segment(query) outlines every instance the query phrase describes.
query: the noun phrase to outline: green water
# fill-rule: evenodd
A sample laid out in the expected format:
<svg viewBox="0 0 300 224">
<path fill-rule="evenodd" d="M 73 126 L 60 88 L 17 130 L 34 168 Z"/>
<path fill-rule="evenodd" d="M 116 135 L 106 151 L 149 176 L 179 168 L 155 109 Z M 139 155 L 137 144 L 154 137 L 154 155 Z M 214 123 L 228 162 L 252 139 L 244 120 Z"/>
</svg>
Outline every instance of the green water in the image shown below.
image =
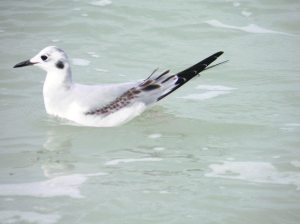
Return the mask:
<svg viewBox="0 0 300 224">
<path fill-rule="evenodd" d="M 295 224 L 300 222 L 300 143 L 299 139 L 300 127 L 300 76 L 299 1 L 257 1 L 198 1 L 194 0 L 138 1 L 79 1 L 12 1 L 0 0 L 0 126 L 0 223 L 37 223 L 41 224 L 68 223 L 131 223 L 196 223 L 244 224 L 261 223 Z M 44 72 L 35 68 L 12 69 L 13 65 L 34 55 L 48 45 L 55 45 L 65 50 L 73 62 L 74 81 L 87 84 L 117 82 L 141 79 L 149 75 L 157 67 L 177 72 L 220 50 L 226 52 L 221 58 L 230 62 L 217 68 L 207 71 L 142 115 L 124 126 L 113 128 L 92 128 L 75 126 L 66 121 L 48 116 L 43 105 L 42 86 L 45 76 Z"/>
</svg>

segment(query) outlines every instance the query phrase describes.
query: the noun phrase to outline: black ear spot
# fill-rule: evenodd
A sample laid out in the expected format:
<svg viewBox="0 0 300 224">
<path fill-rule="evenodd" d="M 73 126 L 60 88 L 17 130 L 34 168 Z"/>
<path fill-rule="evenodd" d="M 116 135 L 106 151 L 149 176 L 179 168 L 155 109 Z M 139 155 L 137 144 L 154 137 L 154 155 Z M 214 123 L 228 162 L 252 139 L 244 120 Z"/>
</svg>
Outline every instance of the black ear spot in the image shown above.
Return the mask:
<svg viewBox="0 0 300 224">
<path fill-rule="evenodd" d="M 63 69 L 64 67 L 64 63 L 62 61 L 58 61 L 56 64 L 56 67 L 60 69 Z"/>
</svg>

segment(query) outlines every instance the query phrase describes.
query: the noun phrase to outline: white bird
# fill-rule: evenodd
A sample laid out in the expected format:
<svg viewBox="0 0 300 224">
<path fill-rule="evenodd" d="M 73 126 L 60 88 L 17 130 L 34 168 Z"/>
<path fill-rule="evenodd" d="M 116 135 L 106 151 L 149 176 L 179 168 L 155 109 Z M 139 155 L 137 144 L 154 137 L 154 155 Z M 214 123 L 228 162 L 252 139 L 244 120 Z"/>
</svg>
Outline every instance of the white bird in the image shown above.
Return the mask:
<svg viewBox="0 0 300 224">
<path fill-rule="evenodd" d="M 156 70 L 146 79 L 139 81 L 116 84 L 88 85 L 73 83 L 70 63 L 66 54 L 64 51 L 54 46 L 48 46 L 31 59 L 16 64 L 14 68 L 32 65 L 39 67 L 47 72 L 43 88 L 44 105 L 48 114 L 67 119 L 85 126 L 108 127 L 120 125 L 125 123 L 139 115 L 150 106 L 168 95 L 197 75 L 202 71 L 220 64 L 225 63 L 223 62 L 209 67 L 207 66 L 217 59 L 223 52 L 218 52 L 187 69 L 176 74 L 171 75 L 168 70 L 158 75 L 155 75 Z"/>
</svg>

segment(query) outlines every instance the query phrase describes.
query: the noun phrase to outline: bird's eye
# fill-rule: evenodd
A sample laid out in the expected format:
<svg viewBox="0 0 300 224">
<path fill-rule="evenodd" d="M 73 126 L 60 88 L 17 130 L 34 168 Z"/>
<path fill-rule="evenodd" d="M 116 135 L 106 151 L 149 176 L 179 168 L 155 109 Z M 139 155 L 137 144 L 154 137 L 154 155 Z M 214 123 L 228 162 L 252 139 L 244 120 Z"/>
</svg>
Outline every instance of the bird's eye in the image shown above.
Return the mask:
<svg viewBox="0 0 300 224">
<path fill-rule="evenodd" d="M 41 58 L 44 62 L 45 61 L 49 58 L 45 55 L 42 55 Z"/>
</svg>

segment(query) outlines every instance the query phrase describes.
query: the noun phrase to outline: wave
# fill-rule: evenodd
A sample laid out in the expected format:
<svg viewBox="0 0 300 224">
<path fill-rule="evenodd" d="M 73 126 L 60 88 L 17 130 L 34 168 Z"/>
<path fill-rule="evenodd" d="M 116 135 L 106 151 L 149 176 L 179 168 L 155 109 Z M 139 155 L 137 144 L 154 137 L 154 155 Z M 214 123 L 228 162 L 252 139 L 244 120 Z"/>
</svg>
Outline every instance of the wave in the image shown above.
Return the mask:
<svg viewBox="0 0 300 224">
<path fill-rule="evenodd" d="M 119 159 L 111 160 L 105 163 L 105 165 L 118 165 L 120 163 L 124 163 L 141 162 L 157 161 L 161 161 L 163 159 L 159 158 L 128 158 L 126 159 Z"/>
<path fill-rule="evenodd" d="M 239 27 L 239 26 L 228 25 L 221 22 L 217 20 L 209 20 L 204 22 L 214 27 L 217 27 L 231 29 L 239 30 L 250 33 L 270 33 L 277 34 L 290 35 L 290 34 L 283 32 L 275 31 L 264 28 L 254 24 L 250 24 L 246 26 Z"/>
<path fill-rule="evenodd" d="M 88 177 L 94 176 L 105 175 L 105 173 L 95 173 L 91 174 L 74 174 L 66 176 L 59 176 L 48 180 L 33 182 L 26 183 L 6 184 L 0 184 L 0 195 L 3 196 L 13 195 L 14 196 L 22 196 L 43 197 L 41 198 L 47 197 L 68 196 L 72 198 L 83 198 L 80 192 L 80 188 L 83 183 L 87 181 Z"/>
<path fill-rule="evenodd" d="M 296 172 L 291 172 L 287 171 L 283 172 L 279 172 L 271 163 L 264 162 L 242 161 L 244 162 L 234 161 L 226 161 L 221 164 L 213 164 L 209 165 L 211 172 L 205 174 L 206 177 L 217 177 L 231 179 L 235 179 L 258 183 L 283 184 L 288 184 L 295 185 L 299 191 L 300 189 L 300 173 Z"/>
<path fill-rule="evenodd" d="M 218 96 L 227 94 L 231 93 L 232 90 L 237 89 L 235 88 L 219 85 L 199 85 L 195 88 L 197 89 L 204 90 L 207 92 L 199 93 L 194 93 L 186 96 L 180 97 L 178 98 L 193 100 L 205 100 L 213 98 Z"/>
</svg>

